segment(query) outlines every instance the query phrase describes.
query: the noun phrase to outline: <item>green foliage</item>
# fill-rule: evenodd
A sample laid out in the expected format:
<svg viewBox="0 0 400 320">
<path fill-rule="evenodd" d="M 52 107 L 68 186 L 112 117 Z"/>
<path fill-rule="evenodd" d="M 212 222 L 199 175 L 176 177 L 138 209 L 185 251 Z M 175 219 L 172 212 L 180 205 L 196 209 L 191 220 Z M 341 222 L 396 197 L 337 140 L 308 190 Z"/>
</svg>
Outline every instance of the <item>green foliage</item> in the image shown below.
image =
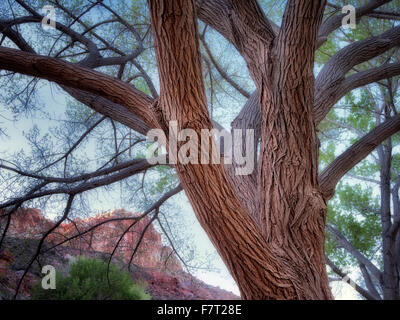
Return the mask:
<svg viewBox="0 0 400 320">
<path fill-rule="evenodd" d="M 322 45 L 320 49 L 316 51 L 315 58 L 315 62 L 318 64 L 323 64 L 327 63 L 330 59 L 332 55 L 333 55 L 338 51 L 339 47 L 338 42 L 337 42 L 335 37 L 334 36 L 330 36 L 326 42 Z"/>
<path fill-rule="evenodd" d="M 360 185 L 344 185 L 342 184 L 337 187 L 335 198 L 328 207 L 327 223 L 335 226 L 346 238 L 354 247 L 368 257 L 372 258 L 376 252 L 380 237 L 381 231 L 378 199 L 373 195 L 372 188 L 364 188 Z M 357 266 L 358 264 L 354 257 L 349 254 L 337 244 L 333 238 L 327 233 L 326 248 L 326 252 L 331 259 L 341 266 Z"/>
<path fill-rule="evenodd" d="M 40 280 L 32 289 L 31 294 L 32 299 L 37 300 L 150 300 L 150 295 L 146 293 L 142 285 L 133 283 L 129 273 L 121 271 L 116 265 L 110 264 L 108 276 L 109 282 L 107 278 L 107 263 L 97 259 L 90 259 L 82 257 L 71 265 L 69 275 L 66 276 L 59 272 L 56 273 L 56 289 L 43 290 Z"/>
<path fill-rule="evenodd" d="M 336 146 L 334 141 L 329 141 L 320 152 L 319 159 L 319 161 L 324 163 L 328 163 L 332 162 L 335 158 L 335 154 Z"/>
<path fill-rule="evenodd" d="M 153 169 L 152 170 L 152 171 L 157 173 L 158 178 L 149 188 L 149 193 L 152 195 L 156 195 L 161 194 L 165 190 L 169 190 L 175 187 L 177 182 L 177 175 L 171 168 L 171 167 L 164 165 L 160 165 Z"/>
<path fill-rule="evenodd" d="M 350 94 L 346 95 L 345 100 L 346 104 L 350 106 L 350 114 L 347 119 L 347 120 L 352 127 L 356 128 L 361 131 L 368 131 L 372 129 L 375 125 L 375 119 L 371 117 L 371 114 L 374 110 L 375 101 L 367 91 L 361 91 L 358 99 L 357 100 L 354 98 L 354 94 Z"/>
</svg>

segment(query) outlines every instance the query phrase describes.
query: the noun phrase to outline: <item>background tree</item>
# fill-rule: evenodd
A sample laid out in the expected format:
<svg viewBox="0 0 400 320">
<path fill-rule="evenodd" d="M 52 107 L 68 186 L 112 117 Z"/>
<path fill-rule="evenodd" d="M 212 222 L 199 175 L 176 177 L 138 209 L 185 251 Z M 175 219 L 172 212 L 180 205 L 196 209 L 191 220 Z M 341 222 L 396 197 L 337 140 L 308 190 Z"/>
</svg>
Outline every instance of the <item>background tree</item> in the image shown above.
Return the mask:
<svg viewBox="0 0 400 320">
<path fill-rule="evenodd" d="M 124 180 L 124 190 L 130 193 L 137 175 L 152 169 L 165 178 L 161 189 L 174 184 L 174 168 L 180 183 L 143 212 L 156 215 L 164 201 L 184 189 L 197 217 L 230 271 L 245 299 L 332 299 L 325 264 L 325 226 L 335 237 L 335 241 L 349 237 L 344 228 L 350 221 L 340 221 L 344 202 L 334 200 L 326 226 L 327 203 L 341 178 L 375 149 L 400 129 L 400 119 L 396 111 L 396 77 L 400 72 L 396 49 L 400 41 L 400 30 L 396 23 L 399 16 L 395 11 L 397 1 L 374 0 L 358 3 L 356 14 L 358 22 L 374 20 L 381 27 L 371 29 L 371 33 L 346 33 L 341 37 L 341 1 L 326 5 L 325 1 L 284 1 L 277 7 L 274 2 L 240 1 L 149 1 L 148 7 L 140 2 L 111 4 L 104 1 L 88 2 L 50 1 L 62 14 L 56 25 L 57 32 L 45 36 L 39 25 L 43 18 L 38 10 L 45 2 L 27 3 L 17 0 L 18 5 L 4 5 L 1 25 L 3 36 L 0 52 L 0 66 L 7 91 L 4 95 L 15 113 L 33 110 L 35 89 L 40 81 L 19 74 L 53 81 L 73 98 L 91 109 L 71 106 L 67 128 L 53 134 L 63 136 L 62 154 L 54 154 L 55 147 L 45 137 L 40 139 L 37 129 L 26 135 L 36 152 L 28 157 L 21 153 L 14 156 L 20 161 L 11 163 L 3 161 L 1 169 L 11 175 L 3 177 L 22 186 L 17 195 L 8 193 L 0 206 L 8 211 L 2 215 L 8 221 L 17 208 L 34 199 L 58 201 L 67 198 L 67 206 L 58 224 L 67 219 L 76 196 Z M 231 129 L 255 129 L 258 150 L 257 168 L 250 176 L 234 176 L 234 165 L 183 165 L 155 168 L 143 158 L 143 135 L 151 128 L 161 128 L 167 133 L 169 120 L 177 120 L 179 129 L 190 128 L 197 131 L 219 127 L 215 115 L 230 108 L 216 101 L 227 84 L 248 100 L 232 120 Z M 387 142 L 378 151 L 381 166 L 381 211 L 383 266 L 377 266 L 362 255 L 355 256 L 362 269 L 381 283 L 381 292 L 375 293 L 369 282 L 364 283 L 371 298 L 398 299 L 398 226 L 395 209 L 390 209 L 390 146 Z M 374 124 L 361 129 L 358 139 L 333 160 L 336 149 L 322 137 L 333 129 L 326 124 L 335 117 L 332 107 L 346 94 L 348 101 L 354 104 L 365 95 L 358 93 L 351 99 L 348 93 L 355 89 L 392 78 L 384 97 L 386 102 Z M 250 86 L 245 73 L 243 80 L 229 73 L 214 56 L 210 44 L 221 35 L 229 42 L 232 61 L 246 64 L 255 89 Z M 86 157 L 74 158 L 75 151 L 98 128 L 103 129 L 100 141 L 111 141 L 98 151 L 93 167 L 82 164 L 92 163 Z M 318 168 L 318 125 L 323 147 L 322 168 Z M 355 109 L 348 114 L 336 114 L 345 123 L 358 115 Z M 78 137 L 71 139 L 76 132 L 71 120 L 84 132 Z M 336 254 L 332 244 L 328 241 L 328 254 Z M 38 30 L 26 29 L 27 24 L 35 24 Z M 153 79 L 159 77 L 159 90 Z M 392 194 L 392 200 L 398 195 L 398 188 Z M 2 240 L 8 230 L 5 222 Z M 26 81 L 23 91 L 15 92 Z M 4 184 L 5 190 L 10 190 L 11 184 Z M 370 219 L 369 225 L 380 226 Z"/>
<path fill-rule="evenodd" d="M 354 288 L 366 299 L 379 299 L 390 296 L 394 300 L 398 292 L 399 278 L 397 257 L 399 249 L 395 248 L 397 221 L 397 178 L 395 163 L 396 153 L 392 153 L 396 148 L 398 135 L 394 135 L 377 148 L 374 152 L 350 171 L 336 189 L 336 195 L 328 206 L 327 244 L 328 264 L 340 277 L 333 280 L 349 279 L 346 273 L 358 269 L 359 283 L 355 283 L 350 279 Z M 322 150 L 320 159 L 323 166 L 329 164 L 345 143 L 351 145 L 373 128 L 397 114 L 396 106 L 398 77 L 389 77 L 373 84 L 369 84 L 366 89 L 348 93 L 330 112 L 320 128 L 325 134 L 321 136 Z M 358 40 L 376 35 L 379 31 L 395 26 L 397 19 L 388 20 L 378 16 L 372 20 L 361 20 L 357 28 L 346 33 L 339 29 L 335 39 L 349 44 Z M 366 70 L 386 63 L 392 59 L 398 59 L 398 51 L 393 49 L 356 67 L 353 72 Z M 327 41 L 317 55 L 318 62 L 323 63 L 333 55 L 336 49 L 333 41 Z M 329 4 L 336 9 L 340 7 Z M 398 6 L 397 2 L 390 5 Z"/>
</svg>

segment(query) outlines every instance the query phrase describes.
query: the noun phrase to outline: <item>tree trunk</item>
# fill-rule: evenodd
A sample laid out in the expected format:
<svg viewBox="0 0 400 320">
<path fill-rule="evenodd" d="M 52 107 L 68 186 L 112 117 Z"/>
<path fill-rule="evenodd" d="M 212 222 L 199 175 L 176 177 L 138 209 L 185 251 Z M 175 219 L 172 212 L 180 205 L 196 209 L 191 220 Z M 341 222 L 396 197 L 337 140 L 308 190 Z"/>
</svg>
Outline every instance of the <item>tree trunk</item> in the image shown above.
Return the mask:
<svg viewBox="0 0 400 320">
<path fill-rule="evenodd" d="M 391 138 L 378 147 L 378 154 L 381 167 L 380 171 L 381 181 L 380 192 L 381 190 L 381 208 L 382 238 L 383 268 L 382 280 L 383 298 L 386 300 L 395 300 L 399 299 L 399 278 L 396 264 L 395 237 L 391 231 L 392 222 L 391 221 L 391 176 L 390 178 L 391 170 L 392 146 Z"/>
<path fill-rule="evenodd" d="M 249 206 L 243 204 L 230 178 L 222 165 L 183 164 L 178 161 L 175 168 L 200 223 L 217 249 L 238 285 L 243 299 L 331 299 L 331 295 L 326 271 L 324 253 L 324 225 L 326 206 L 317 188 L 317 144 L 312 113 L 313 82 L 310 78 L 305 88 L 285 91 L 285 84 L 276 77 L 276 86 L 272 96 L 274 100 L 270 103 L 270 95 L 260 97 L 263 113 L 267 116 L 276 115 L 278 109 L 287 109 L 273 121 L 263 119 L 264 142 L 261 171 L 262 180 L 260 192 L 263 209 L 259 215 L 260 226 L 255 223 L 256 219 L 248 211 Z M 177 121 L 179 130 L 190 128 L 200 136 L 201 129 L 212 129 L 212 124 L 208 113 L 202 75 L 194 1 L 178 0 L 164 2 L 149 0 L 160 82 L 160 98 L 153 108 L 160 126 L 167 134 L 169 120 Z M 269 88 L 261 84 L 258 92 L 268 92 Z M 311 71 L 313 54 L 308 63 Z M 306 101 L 301 98 L 300 94 L 306 94 Z M 256 61 L 259 66 L 264 61 Z M 296 113 L 291 116 L 293 107 Z M 178 150 L 183 143 L 178 144 Z"/>
</svg>

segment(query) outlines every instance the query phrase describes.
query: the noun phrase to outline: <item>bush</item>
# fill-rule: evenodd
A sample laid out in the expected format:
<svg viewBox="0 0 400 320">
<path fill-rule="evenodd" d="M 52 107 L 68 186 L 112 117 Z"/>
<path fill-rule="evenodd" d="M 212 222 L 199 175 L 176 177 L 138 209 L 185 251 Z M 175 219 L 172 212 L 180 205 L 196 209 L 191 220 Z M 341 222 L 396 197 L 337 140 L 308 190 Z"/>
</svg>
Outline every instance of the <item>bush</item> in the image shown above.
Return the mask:
<svg viewBox="0 0 400 320">
<path fill-rule="evenodd" d="M 97 259 L 90 259 L 81 257 L 70 266 L 70 271 L 68 277 L 57 271 L 56 276 L 56 289 L 43 289 L 40 281 L 31 289 L 31 298 L 35 300 L 149 300 L 150 296 L 144 291 L 144 286 L 133 282 L 129 273 L 122 271 L 114 264 L 110 264 L 108 281 L 107 276 L 108 263 Z"/>
</svg>

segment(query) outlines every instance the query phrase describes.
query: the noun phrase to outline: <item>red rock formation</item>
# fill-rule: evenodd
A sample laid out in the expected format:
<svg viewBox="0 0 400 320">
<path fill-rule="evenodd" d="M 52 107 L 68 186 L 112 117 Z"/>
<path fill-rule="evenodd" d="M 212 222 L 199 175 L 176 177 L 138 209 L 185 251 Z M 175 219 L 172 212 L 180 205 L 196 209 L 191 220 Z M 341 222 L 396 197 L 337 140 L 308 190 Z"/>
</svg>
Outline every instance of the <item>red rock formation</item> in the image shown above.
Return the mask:
<svg viewBox="0 0 400 320">
<path fill-rule="evenodd" d="M 121 209 L 84 219 L 76 219 L 71 222 L 62 224 L 48 237 L 48 241 L 56 244 L 80 234 L 94 226 L 100 224 L 100 226 L 85 234 L 63 244 L 65 246 L 85 252 L 88 251 L 93 251 L 111 254 L 121 236 L 130 226 L 136 220 L 130 219 L 113 221 L 102 224 L 108 220 L 139 217 L 139 215 Z M 151 223 L 147 228 L 132 262 L 135 265 L 149 269 L 156 270 L 163 270 L 167 269 L 170 272 L 182 272 L 182 268 L 179 262 L 171 252 L 171 248 L 162 244 L 161 236 Z M 40 210 L 36 209 L 21 209 L 13 214 L 9 228 L 8 235 L 19 238 L 23 238 L 40 239 L 42 235 L 54 225 L 54 222 L 44 217 Z M 139 240 L 149 221 L 149 217 L 144 217 L 138 221 L 125 235 L 120 243 L 114 255 L 120 258 L 125 262 L 128 263 L 135 248 Z"/>
<path fill-rule="evenodd" d="M 0 279 L 5 277 L 8 269 L 13 261 L 13 254 L 8 250 L 6 250 L 0 253 Z"/>
<path fill-rule="evenodd" d="M 149 225 L 143 237 L 139 249 L 135 255 L 133 262 L 135 271 L 131 272 L 133 279 L 147 282 L 148 291 L 154 299 L 237 299 L 238 297 L 220 288 L 208 285 L 184 272 L 178 260 L 170 247 L 163 245 L 161 236 L 155 229 L 153 225 Z M 59 247 L 57 253 L 46 258 L 48 263 L 60 267 L 60 261 L 67 261 L 70 256 L 84 255 L 90 257 L 94 257 L 99 253 L 111 253 L 121 235 L 132 223 L 135 219 L 128 219 L 122 220 L 121 218 L 133 218 L 139 215 L 121 209 L 85 219 L 76 219 L 71 222 L 60 225 L 48 238 L 47 243 L 57 244 L 80 233 L 94 226 L 111 219 L 120 219 L 105 223 L 83 235 L 65 243 Z M 13 214 L 8 232 L 8 236 L 24 241 L 28 239 L 40 239 L 42 235 L 54 225 L 53 221 L 46 219 L 38 209 L 21 209 Z M 118 247 L 114 256 L 127 263 L 149 221 L 147 216 L 136 223 L 126 234 Z M 12 261 L 12 253 L 8 251 L 1 251 L 0 256 L 0 277 L 7 275 L 9 279 L 8 283 L 16 283 L 19 277 L 17 273 L 22 271 L 13 272 L 7 269 Z M 24 282 L 23 293 L 28 294 L 26 288 L 28 283 L 38 276 L 28 272 L 27 281 Z M 0 220 L 0 227 L 5 225 L 5 217 Z"/>
<path fill-rule="evenodd" d="M 130 230 L 125 234 L 116 251 L 114 256 L 119 257 L 128 263 L 132 255 L 140 239 L 140 244 L 132 262 L 134 264 L 147 269 L 158 270 L 167 270 L 170 272 L 182 272 L 182 268 L 179 262 L 174 255 L 171 255 L 172 250 L 169 246 L 164 246 L 161 239 L 161 235 L 157 232 L 151 223 L 148 227 L 149 221 L 149 217 L 144 217 L 135 223 L 133 227 L 129 228 L 135 220 L 131 219 L 127 220 L 121 220 L 104 223 L 92 231 L 67 243 L 70 247 L 84 251 L 93 251 L 107 253 L 111 254 L 122 234 L 128 229 Z M 139 216 L 121 209 L 110 212 L 86 219 L 76 219 L 73 223 L 63 224 L 57 230 L 62 236 L 57 239 L 62 241 L 64 237 L 71 237 L 103 222 L 113 219 L 129 218 Z M 56 240 L 56 233 L 55 231 L 52 241 Z M 146 231 L 142 237 L 144 230 Z"/>
<path fill-rule="evenodd" d="M 14 213 L 13 213 L 10 226 L 8 231 L 8 235 L 11 235 L 16 237 L 31 238 L 35 239 L 40 238 L 44 231 L 45 231 L 52 227 L 54 223 L 44 217 L 39 209 L 20 209 Z M 4 219 L 0 219 L 0 225 L 4 224 L 6 218 L 2 218 Z"/>
<path fill-rule="evenodd" d="M 120 209 L 85 219 L 76 219 L 72 222 L 62 224 L 48 237 L 48 241 L 54 243 L 59 243 L 63 241 L 67 238 L 71 238 L 87 230 L 96 225 L 101 224 L 101 225 L 93 230 L 62 245 L 82 251 L 93 251 L 107 253 L 111 254 L 116 244 L 121 236 L 135 220 L 131 219 L 113 221 L 102 224 L 107 220 L 138 217 L 139 215 Z M 147 228 L 132 262 L 134 264 L 141 267 L 153 270 L 167 270 L 170 272 L 182 272 L 182 268 L 179 262 L 171 252 L 171 248 L 163 245 L 160 234 L 155 229 L 151 223 Z M 54 226 L 54 222 L 44 217 L 40 210 L 36 209 L 20 209 L 12 215 L 8 235 L 19 238 L 40 239 L 45 232 Z M 138 221 L 125 235 L 119 245 L 114 255 L 119 258 L 128 263 L 135 248 L 139 240 L 149 221 L 149 217 L 144 217 Z"/>
</svg>

